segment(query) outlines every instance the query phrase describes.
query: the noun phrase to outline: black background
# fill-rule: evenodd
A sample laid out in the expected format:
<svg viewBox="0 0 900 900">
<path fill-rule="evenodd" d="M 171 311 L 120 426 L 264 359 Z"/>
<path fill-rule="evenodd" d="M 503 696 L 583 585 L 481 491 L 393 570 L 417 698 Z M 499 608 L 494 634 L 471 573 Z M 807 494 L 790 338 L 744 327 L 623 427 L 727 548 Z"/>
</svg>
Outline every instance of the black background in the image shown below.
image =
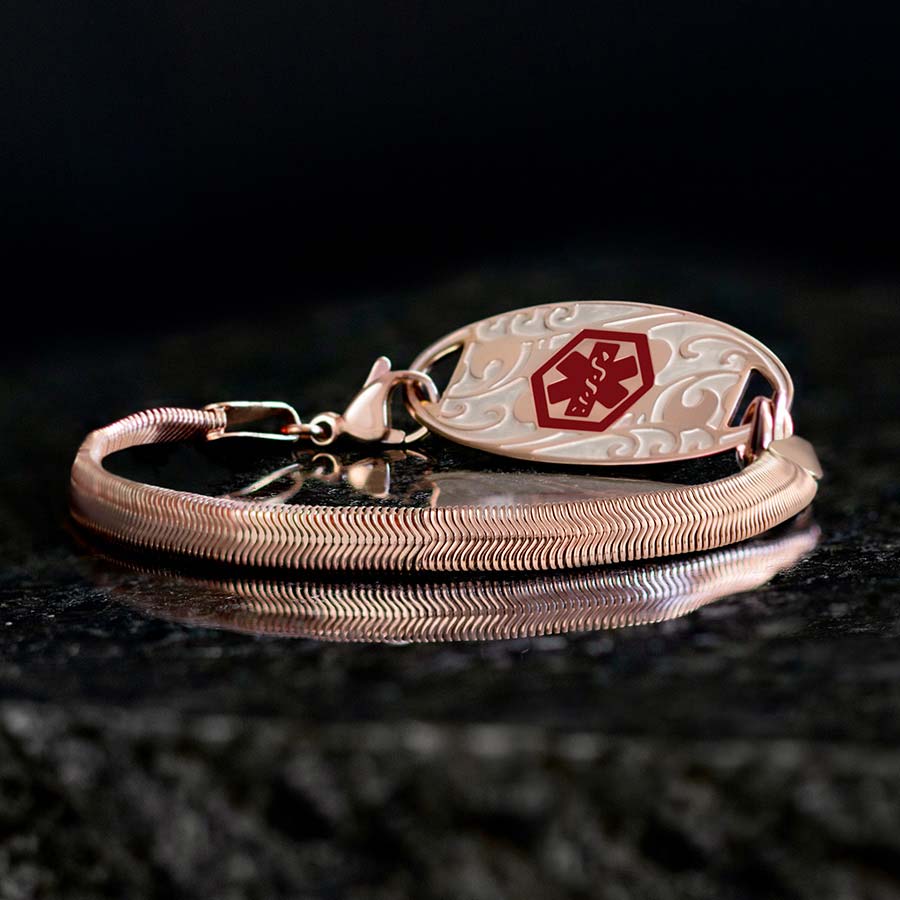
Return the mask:
<svg viewBox="0 0 900 900">
<path fill-rule="evenodd" d="M 886 8 L 824 3 L 723 2 L 550 4 L 294 2 L 37 3 L 11 0 L 3 33 L 2 245 L 10 252 L 5 277 L 10 305 L 27 322 L 19 343 L 44 334 L 148 329 L 177 330 L 185 321 L 258 311 L 393 287 L 424 284 L 488 260 L 523 257 L 576 243 L 596 249 L 687 253 L 702 257 L 733 256 L 842 273 L 882 273 L 897 266 L 898 65 L 896 16 Z"/>
</svg>

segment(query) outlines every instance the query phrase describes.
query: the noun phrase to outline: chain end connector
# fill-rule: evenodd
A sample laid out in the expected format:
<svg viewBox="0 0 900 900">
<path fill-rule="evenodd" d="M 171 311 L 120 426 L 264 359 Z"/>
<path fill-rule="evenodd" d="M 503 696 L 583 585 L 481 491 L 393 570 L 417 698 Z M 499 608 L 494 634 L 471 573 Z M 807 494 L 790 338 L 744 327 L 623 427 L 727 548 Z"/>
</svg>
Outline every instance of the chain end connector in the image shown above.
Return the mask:
<svg viewBox="0 0 900 900">
<path fill-rule="evenodd" d="M 204 410 L 223 410 L 226 416 L 226 424 L 207 433 L 207 440 L 237 437 L 252 438 L 286 442 L 296 442 L 302 434 L 302 430 L 309 426 L 304 426 L 297 411 L 289 404 L 278 401 L 229 401 L 208 404 Z M 278 430 L 266 431 L 248 429 L 246 427 L 271 420 L 279 424 Z"/>
</svg>

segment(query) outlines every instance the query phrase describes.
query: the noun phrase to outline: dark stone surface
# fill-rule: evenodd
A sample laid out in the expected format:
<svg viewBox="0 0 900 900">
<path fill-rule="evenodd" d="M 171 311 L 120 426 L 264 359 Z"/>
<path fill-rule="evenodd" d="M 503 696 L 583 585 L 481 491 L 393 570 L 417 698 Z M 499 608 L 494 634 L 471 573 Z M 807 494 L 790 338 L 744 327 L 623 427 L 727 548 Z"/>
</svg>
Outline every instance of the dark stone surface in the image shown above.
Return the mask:
<svg viewBox="0 0 900 900">
<path fill-rule="evenodd" d="M 153 310 L 134 311 L 130 335 L 61 341 L 4 367 L 0 480 L 3 576 L 0 585 L 0 898 L 109 896 L 443 898 L 900 897 L 900 617 L 897 612 L 899 389 L 895 348 L 899 320 L 897 284 L 844 282 L 804 273 L 764 273 L 759 267 L 573 256 L 526 267 L 497 268 L 407 293 L 289 312 L 255 301 L 251 316 L 165 333 L 151 323 Z M 512 640 L 442 644 L 347 644 L 240 634 L 165 620 L 124 602 L 112 584 L 177 602 L 187 583 L 122 570 L 89 553 L 66 525 L 66 469 L 84 432 L 139 408 L 265 396 L 289 400 L 305 413 L 341 407 L 380 352 L 404 364 L 421 346 L 462 323 L 505 308 L 579 296 L 626 297 L 693 309 L 745 328 L 778 351 L 797 379 L 797 430 L 815 444 L 827 474 L 813 512 L 823 535 L 814 553 L 754 592 L 723 599 L 684 618 L 635 628 Z M 136 454 L 129 462 L 160 479 L 229 490 L 279 462 L 233 448 Z M 452 462 L 455 451 L 425 443 L 423 450 Z"/>
</svg>

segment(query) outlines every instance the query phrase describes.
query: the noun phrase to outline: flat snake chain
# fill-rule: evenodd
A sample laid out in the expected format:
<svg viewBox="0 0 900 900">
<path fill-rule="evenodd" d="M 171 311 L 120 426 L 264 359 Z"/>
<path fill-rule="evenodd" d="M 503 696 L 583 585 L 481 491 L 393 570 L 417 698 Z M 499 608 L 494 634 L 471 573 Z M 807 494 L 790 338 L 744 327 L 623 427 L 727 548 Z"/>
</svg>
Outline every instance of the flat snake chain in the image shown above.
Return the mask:
<svg viewBox="0 0 900 900">
<path fill-rule="evenodd" d="M 804 469 L 781 455 L 766 451 L 738 473 L 701 485 L 676 485 L 630 497 L 612 497 L 528 506 L 407 508 L 329 507 L 294 504 L 265 504 L 238 498 L 211 497 L 135 482 L 105 470 L 104 457 L 129 447 L 195 438 L 226 426 L 225 411 L 163 408 L 136 413 L 90 433 L 78 451 L 71 477 L 72 512 L 78 522 L 101 536 L 139 548 L 241 565 L 296 569 L 436 571 L 532 571 L 624 562 L 712 549 L 754 537 L 807 508 L 816 493 L 816 480 Z"/>
</svg>

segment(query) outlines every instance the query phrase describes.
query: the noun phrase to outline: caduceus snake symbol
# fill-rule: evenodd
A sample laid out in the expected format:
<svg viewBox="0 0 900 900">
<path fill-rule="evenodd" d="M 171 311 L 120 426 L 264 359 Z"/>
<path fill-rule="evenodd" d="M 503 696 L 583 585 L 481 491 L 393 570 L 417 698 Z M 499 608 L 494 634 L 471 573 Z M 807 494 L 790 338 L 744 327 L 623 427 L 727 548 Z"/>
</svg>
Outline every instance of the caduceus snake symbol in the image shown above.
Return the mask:
<svg viewBox="0 0 900 900">
<path fill-rule="evenodd" d="M 566 416 L 587 417 L 597 403 L 609 410 L 625 399 L 629 392 L 622 382 L 638 374 L 638 363 L 633 355 L 617 360 L 620 344 L 597 340 L 588 356 L 574 350 L 557 365 L 557 370 L 565 376 L 563 380 L 551 384 L 548 388 L 548 396 L 552 404 L 567 400 Z"/>
</svg>

